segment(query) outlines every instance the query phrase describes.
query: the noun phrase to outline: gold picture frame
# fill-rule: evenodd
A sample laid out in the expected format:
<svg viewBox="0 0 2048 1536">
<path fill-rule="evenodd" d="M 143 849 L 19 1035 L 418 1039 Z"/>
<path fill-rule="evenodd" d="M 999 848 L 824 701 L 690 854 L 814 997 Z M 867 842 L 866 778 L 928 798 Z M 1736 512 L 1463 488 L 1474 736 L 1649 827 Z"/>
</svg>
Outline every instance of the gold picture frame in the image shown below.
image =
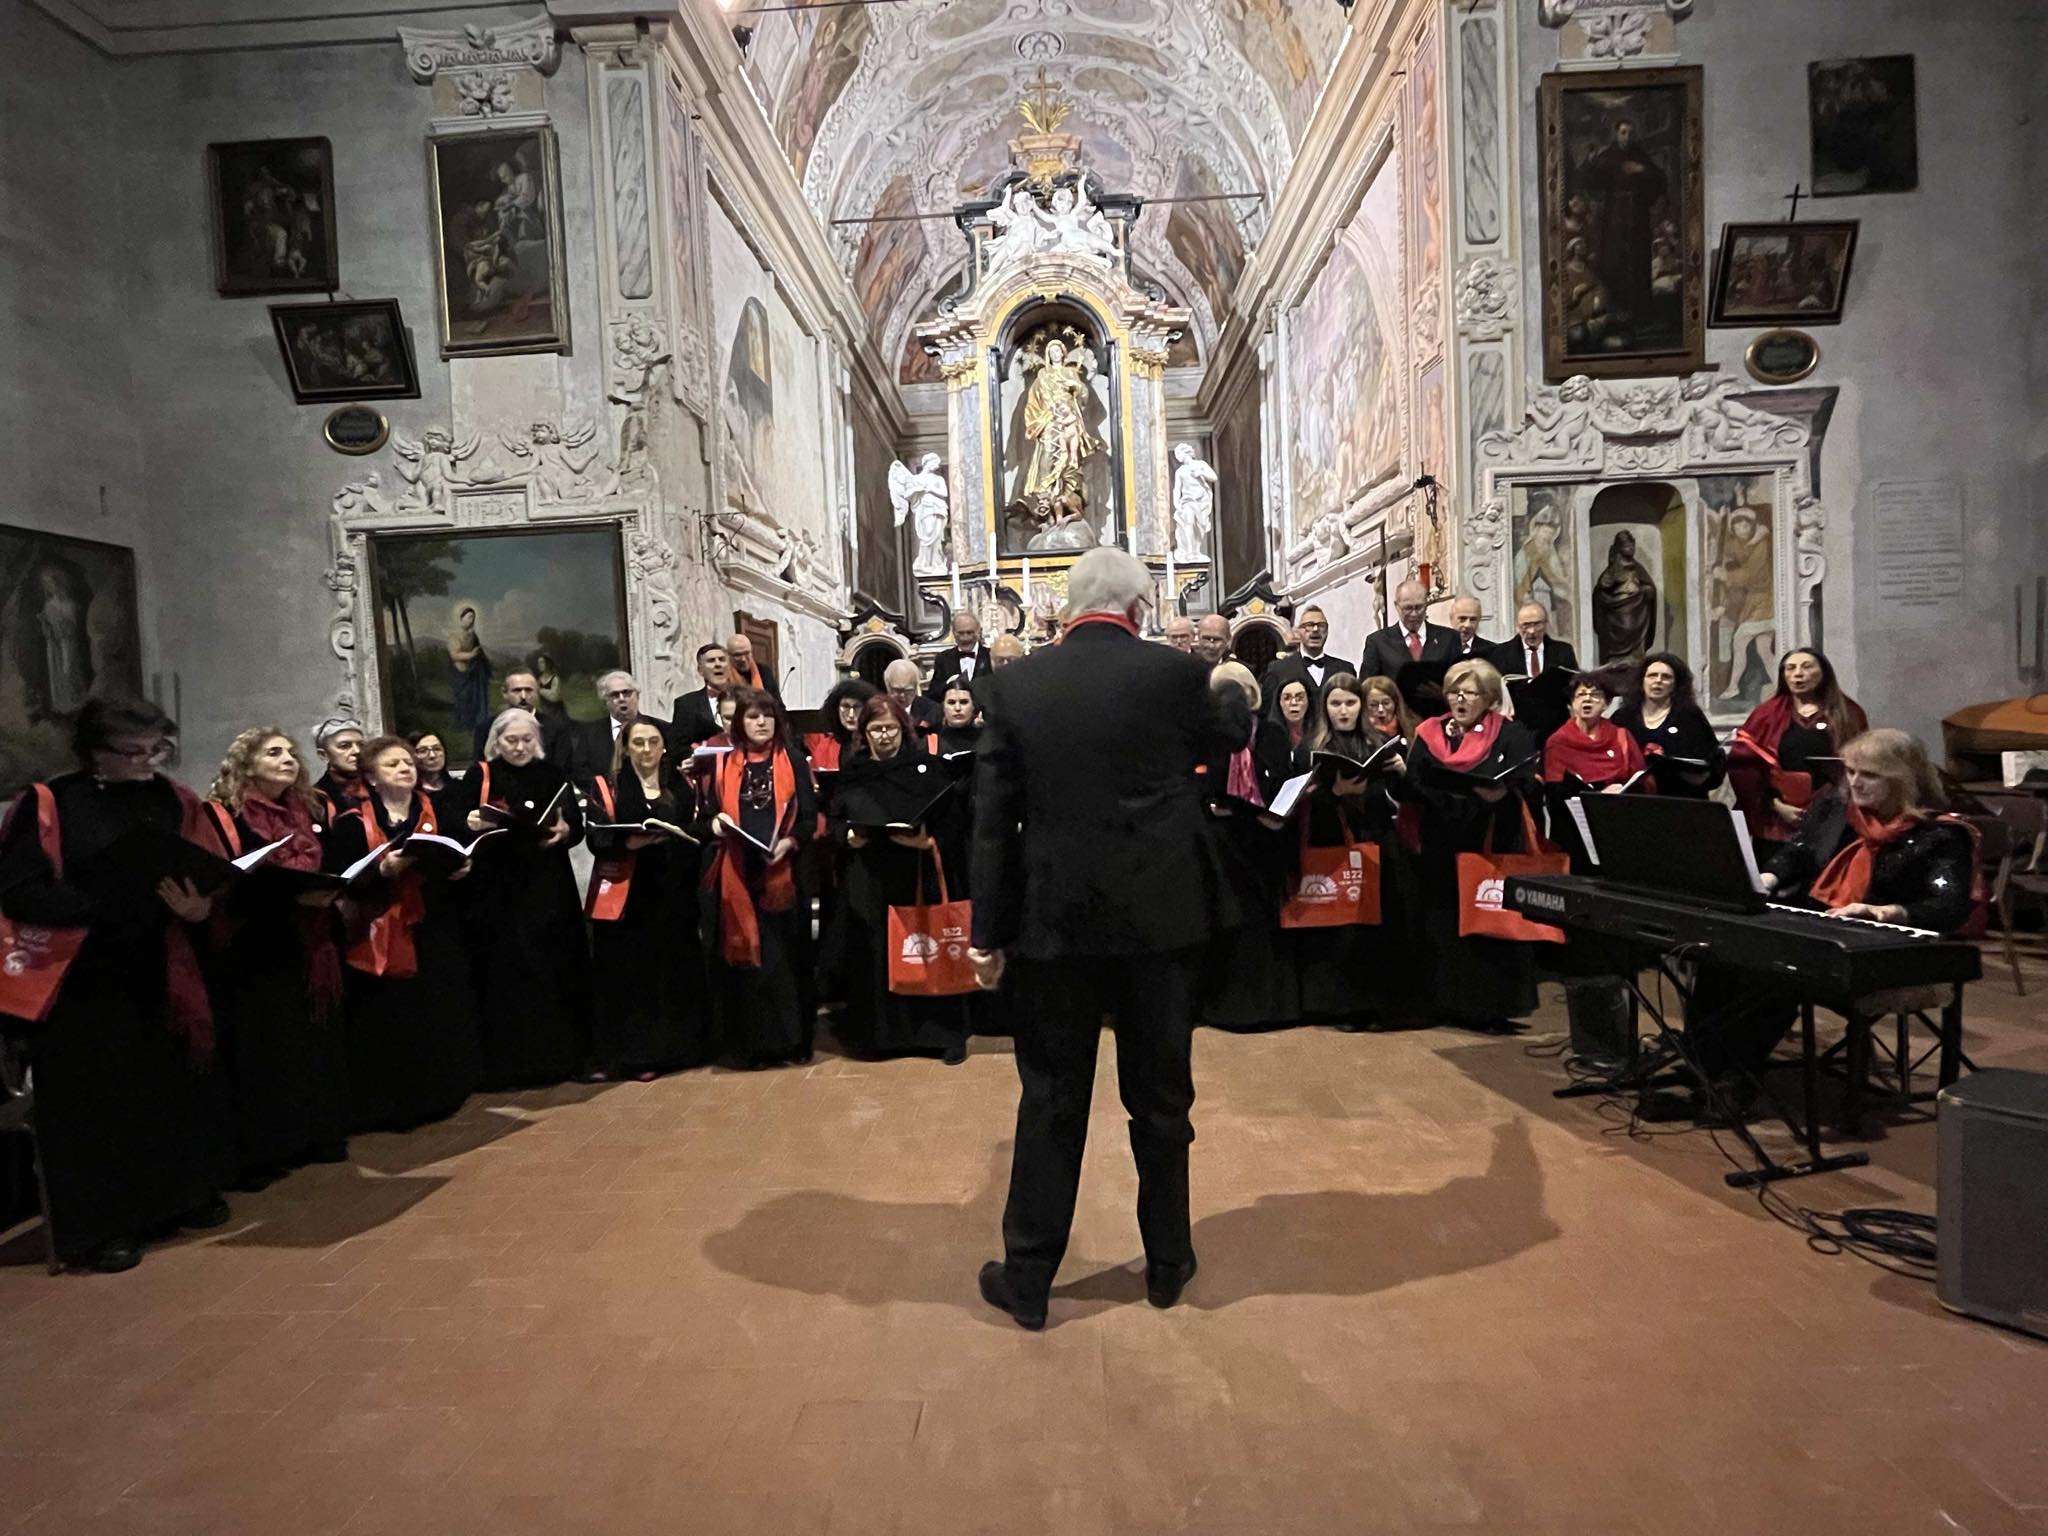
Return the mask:
<svg viewBox="0 0 2048 1536">
<path fill-rule="evenodd" d="M 571 351 L 570 318 L 557 138 L 551 127 L 534 127 L 440 135 L 427 141 L 442 357 Z"/>
<path fill-rule="evenodd" d="M 1816 339 L 1804 331 L 1781 327 L 1762 332 L 1749 343 L 1744 352 L 1744 366 L 1753 378 L 1766 385 L 1788 385 L 1804 379 L 1816 370 L 1821 354 Z"/>
</svg>

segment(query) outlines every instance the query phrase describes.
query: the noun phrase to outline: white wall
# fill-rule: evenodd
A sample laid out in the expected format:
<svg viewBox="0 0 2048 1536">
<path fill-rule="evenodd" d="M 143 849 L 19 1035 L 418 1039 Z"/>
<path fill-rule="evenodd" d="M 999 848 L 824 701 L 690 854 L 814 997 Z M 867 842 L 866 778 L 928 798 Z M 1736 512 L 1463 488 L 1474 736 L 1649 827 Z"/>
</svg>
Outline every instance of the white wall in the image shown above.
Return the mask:
<svg viewBox="0 0 2048 1536">
<path fill-rule="evenodd" d="M 1875 722 L 1901 725 L 1938 744 L 1940 717 L 1961 704 L 2013 694 L 2011 584 L 2045 566 L 2037 425 L 2048 389 L 2038 382 L 2034 335 L 2048 327 L 2048 295 L 2039 276 L 2048 100 L 2039 65 L 2045 28 L 2039 6 L 1939 0 L 1702 0 L 1677 30 L 1681 62 L 1704 66 L 1705 231 L 1710 254 L 1725 222 L 1782 219 L 1792 184 L 1810 185 L 1806 65 L 1815 59 L 1905 53 L 1916 56 L 1920 188 L 1916 192 L 1802 201 L 1801 218 L 1861 220 L 1843 324 L 1814 329 L 1823 360 L 1807 383 L 1841 389 L 1821 459 L 1820 492 L 1828 511 L 1825 646 Z M 1954 612 L 1938 620 L 1902 620 L 1876 600 L 1868 511 L 1871 485 L 1892 480 L 1954 479 L 1964 487 L 1970 574 Z M 1531 387 L 1541 381 L 1540 313 L 1534 276 L 1539 240 L 1537 79 L 1557 58 L 1557 34 L 1539 25 L 1533 5 L 1520 8 L 1523 249 L 1530 254 L 1524 304 Z M 1708 362 L 1745 381 L 1741 354 L 1756 330 L 1708 330 Z"/>
</svg>

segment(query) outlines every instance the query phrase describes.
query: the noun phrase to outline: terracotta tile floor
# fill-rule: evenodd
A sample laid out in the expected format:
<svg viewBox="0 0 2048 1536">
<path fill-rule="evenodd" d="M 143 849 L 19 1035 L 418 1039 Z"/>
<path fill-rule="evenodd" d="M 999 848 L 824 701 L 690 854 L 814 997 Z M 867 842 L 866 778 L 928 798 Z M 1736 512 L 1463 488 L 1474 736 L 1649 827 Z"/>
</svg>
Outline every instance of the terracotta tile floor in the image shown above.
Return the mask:
<svg viewBox="0 0 2048 1536">
<path fill-rule="evenodd" d="M 1128 1162 L 1107 1051 L 1075 1239 L 1046 1334 L 1026 1336 L 975 1298 L 974 1268 L 995 1251 L 1015 1081 L 1005 1049 L 985 1040 L 964 1068 L 835 1060 L 780 1074 L 710 1074 L 473 1102 L 456 1121 L 409 1138 L 363 1138 L 352 1166 L 309 1169 L 237 1205 L 230 1228 L 157 1251 L 128 1276 L 46 1278 L 31 1229 L 0 1251 L 0 1529 L 31 1532 L 452 1536 L 541 1532 L 831 1533 L 1482 1532 L 1588 1536 L 2048 1533 L 2048 1346 L 1944 1313 L 1926 1285 L 1818 1252 L 1719 1181 L 1723 1160 L 1700 1133 L 1631 1141 L 1593 1101 L 1554 1102 L 1556 1003 L 1518 1040 L 1434 1033 L 1199 1035 L 1195 1199 L 1202 1272 L 1181 1310 L 1143 1305 Z M 1932 1128 L 1892 1124 L 1866 1170 L 1788 1186 L 1806 1204 L 1931 1206 Z M 1978 1061 L 2048 1068 L 2048 1036 L 2002 975 L 1975 988 L 1971 1048 Z"/>
</svg>

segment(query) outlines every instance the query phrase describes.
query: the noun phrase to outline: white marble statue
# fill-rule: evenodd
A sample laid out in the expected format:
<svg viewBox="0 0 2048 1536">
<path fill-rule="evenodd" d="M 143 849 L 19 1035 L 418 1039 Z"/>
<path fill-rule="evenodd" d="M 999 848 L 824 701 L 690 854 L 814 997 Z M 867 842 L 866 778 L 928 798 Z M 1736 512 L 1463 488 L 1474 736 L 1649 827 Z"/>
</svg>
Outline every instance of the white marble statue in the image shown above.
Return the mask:
<svg viewBox="0 0 2048 1536">
<path fill-rule="evenodd" d="M 949 529 L 948 489 L 938 454 L 926 453 L 915 471 L 900 461 L 892 463 L 889 472 L 889 487 L 896 528 L 911 520 L 915 550 L 912 565 L 913 574 L 920 576 L 945 575 L 949 569 L 947 545 Z"/>
<path fill-rule="evenodd" d="M 1172 487 L 1175 539 L 1174 559 L 1182 563 L 1206 562 L 1209 558 L 1209 540 L 1214 518 L 1215 489 L 1218 483 L 1217 473 L 1211 465 L 1197 456 L 1193 443 L 1182 442 L 1172 450 L 1176 466 Z"/>
<path fill-rule="evenodd" d="M 1049 227 L 1041 249 L 1070 253 L 1114 264 L 1122 256 L 1105 216 L 1099 208 L 1082 200 L 1076 188 L 1064 186 L 1053 195 Z"/>
<path fill-rule="evenodd" d="M 988 216 L 997 233 L 986 247 L 987 273 L 992 276 L 1022 262 L 1044 247 L 1053 223 L 1026 185 L 1020 184 L 1009 189 Z"/>
<path fill-rule="evenodd" d="M 446 429 L 429 428 L 417 443 L 394 431 L 392 441 L 399 459 L 398 472 L 409 484 L 398 503 L 398 511 L 429 511 L 445 515 L 452 510 L 454 488 L 473 482 L 459 467 L 477 452 L 481 442 L 480 433 L 458 443 Z"/>
</svg>

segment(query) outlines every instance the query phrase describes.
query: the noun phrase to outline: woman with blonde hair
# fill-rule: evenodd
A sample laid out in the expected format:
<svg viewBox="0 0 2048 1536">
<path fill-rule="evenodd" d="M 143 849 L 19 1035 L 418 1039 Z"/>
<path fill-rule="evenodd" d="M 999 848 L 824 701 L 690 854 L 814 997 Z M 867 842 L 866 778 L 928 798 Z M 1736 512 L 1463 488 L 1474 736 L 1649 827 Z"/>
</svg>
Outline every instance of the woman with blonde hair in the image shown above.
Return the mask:
<svg viewBox="0 0 2048 1536">
<path fill-rule="evenodd" d="M 232 1117 L 239 1187 L 260 1188 L 288 1169 L 307 1162 L 336 1162 L 346 1158 L 341 963 L 334 937 L 333 890 L 305 890 L 293 898 L 259 879 L 232 886 L 224 898 L 212 970 L 219 1058 Z M 237 734 L 226 752 L 212 789 L 210 808 L 231 856 L 282 842 L 263 867 L 304 872 L 319 871 L 324 859 L 325 807 L 312 786 L 305 760 L 288 734 L 267 724 Z"/>
</svg>

